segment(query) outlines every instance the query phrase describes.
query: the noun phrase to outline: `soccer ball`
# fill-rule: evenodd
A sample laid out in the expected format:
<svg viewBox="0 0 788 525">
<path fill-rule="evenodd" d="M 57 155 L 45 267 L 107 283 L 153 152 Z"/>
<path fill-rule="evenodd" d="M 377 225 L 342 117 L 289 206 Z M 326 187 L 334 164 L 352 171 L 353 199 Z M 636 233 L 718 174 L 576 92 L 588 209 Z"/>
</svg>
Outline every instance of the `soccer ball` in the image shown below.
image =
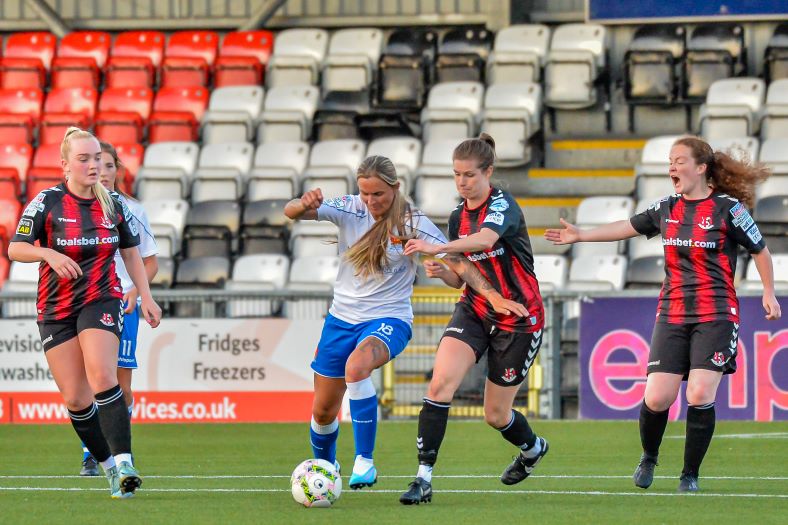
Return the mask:
<svg viewBox="0 0 788 525">
<path fill-rule="evenodd" d="M 339 473 L 333 464 L 321 459 L 309 459 L 304 461 L 296 467 L 291 476 L 291 491 L 295 501 L 307 507 L 329 507 L 339 499 L 342 489 L 342 481 Z"/>
</svg>

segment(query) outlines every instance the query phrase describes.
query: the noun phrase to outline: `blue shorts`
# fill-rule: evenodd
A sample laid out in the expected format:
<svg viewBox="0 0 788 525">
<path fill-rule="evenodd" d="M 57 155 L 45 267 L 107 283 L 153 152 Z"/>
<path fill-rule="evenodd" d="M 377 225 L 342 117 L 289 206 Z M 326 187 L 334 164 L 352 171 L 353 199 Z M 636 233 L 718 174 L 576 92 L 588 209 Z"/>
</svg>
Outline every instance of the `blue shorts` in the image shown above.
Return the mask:
<svg viewBox="0 0 788 525">
<path fill-rule="evenodd" d="M 370 336 L 378 338 L 385 343 L 389 351 L 389 360 L 393 359 L 403 351 L 412 336 L 412 330 L 410 325 L 404 321 L 394 318 L 381 318 L 357 324 L 351 324 L 338 319 L 329 314 L 326 318 L 314 360 L 311 364 L 311 368 L 319 375 L 331 378 L 344 378 L 346 362 L 359 343 Z"/>
<path fill-rule="evenodd" d="M 138 368 L 136 357 L 136 353 L 138 329 L 139 324 L 140 308 L 139 303 L 132 312 L 124 314 L 124 319 L 120 342 L 118 360 L 118 368 L 134 369 Z"/>
</svg>

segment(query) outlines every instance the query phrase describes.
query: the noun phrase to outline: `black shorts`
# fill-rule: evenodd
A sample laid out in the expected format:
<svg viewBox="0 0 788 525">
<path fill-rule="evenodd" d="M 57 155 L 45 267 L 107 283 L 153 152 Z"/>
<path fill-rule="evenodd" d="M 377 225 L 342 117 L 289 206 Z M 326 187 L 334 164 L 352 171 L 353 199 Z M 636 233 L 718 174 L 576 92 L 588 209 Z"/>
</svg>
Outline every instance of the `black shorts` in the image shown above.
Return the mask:
<svg viewBox="0 0 788 525">
<path fill-rule="evenodd" d="M 542 328 L 532 333 L 525 333 L 502 331 L 488 321 L 480 319 L 465 303 L 458 303 L 442 337 L 455 338 L 468 344 L 474 352 L 477 363 L 487 351 L 488 379 L 496 385 L 505 386 L 515 386 L 523 382 L 541 347 Z"/>
<path fill-rule="evenodd" d="M 63 320 L 38 322 L 39 330 L 45 352 L 75 337 L 85 329 L 99 329 L 108 331 L 116 335 L 119 341 L 123 329 L 124 315 L 123 301 L 116 298 L 109 298 L 95 301 L 84 306 L 72 316 Z"/>
<path fill-rule="evenodd" d="M 736 371 L 736 357 L 739 327 L 738 323 L 726 320 L 699 323 L 683 324 L 672 324 L 664 322 L 656 322 L 652 338 L 647 373 L 658 372 L 681 374 L 686 378 L 691 369 L 705 369 L 730 374 Z"/>
</svg>

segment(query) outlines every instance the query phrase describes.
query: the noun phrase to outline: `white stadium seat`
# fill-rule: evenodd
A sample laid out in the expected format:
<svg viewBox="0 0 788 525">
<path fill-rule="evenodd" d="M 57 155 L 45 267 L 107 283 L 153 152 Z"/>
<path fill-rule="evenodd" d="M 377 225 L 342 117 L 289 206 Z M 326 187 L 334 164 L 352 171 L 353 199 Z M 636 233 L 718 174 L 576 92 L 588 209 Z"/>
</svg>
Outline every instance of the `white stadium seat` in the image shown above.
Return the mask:
<svg viewBox="0 0 788 525">
<path fill-rule="evenodd" d="M 589 197 L 581 201 L 578 207 L 576 218 L 576 222 L 579 228 L 586 229 L 620 220 L 627 220 L 632 216 L 634 209 L 634 203 L 630 197 Z M 590 242 L 573 244 L 572 253 L 575 258 L 582 256 L 597 255 L 615 255 L 623 252 L 624 245 L 622 240 L 617 242 Z"/>
<path fill-rule="evenodd" d="M 300 188 L 302 174 L 307 165 L 310 149 L 308 144 L 304 142 L 269 142 L 258 146 L 254 159 L 254 166 L 249 176 L 248 186 L 246 195 L 248 202 L 265 199 L 291 199 L 297 194 Z"/>
<path fill-rule="evenodd" d="M 263 112 L 261 116 L 257 134 L 257 143 L 272 142 L 300 141 L 308 140 L 312 133 L 312 123 L 318 103 L 319 91 L 316 86 L 281 86 L 269 90 L 266 97 Z"/>
<path fill-rule="evenodd" d="M 569 281 L 567 285 L 568 290 L 581 291 L 610 290 L 620 290 L 624 287 L 627 265 L 627 259 L 620 255 L 593 255 L 589 256 L 574 257 L 569 274 Z"/>
<path fill-rule="evenodd" d="M 560 290 L 565 288 L 568 277 L 568 263 L 566 257 L 559 255 L 534 255 L 534 270 L 541 291 Z"/>
<path fill-rule="evenodd" d="M 769 86 L 766 98 L 766 102 L 761 123 L 761 136 L 764 140 L 774 138 L 788 138 L 788 78 L 781 79 L 772 81 Z"/>
<path fill-rule="evenodd" d="M 278 33 L 275 40 L 274 51 L 269 60 L 266 72 L 266 84 L 268 89 L 281 86 L 293 86 L 316 85 L 319 77 L 319 70 L 327 51 L 329 36 L 327 30 L 314 28 L 295 28 L 285 30 Z"/>
<path fill-rule="evenodd" d="M 262 86 L 229 86 L 214 89 L 210 98 L 208 110 L 205 114 L 202 121 L 202 138 L 204 144 L 208 144 L 224 142 L 244 142 L 253 140 L 254 131 L 263 109 L 265 91 Z"/>
<path fill-rule="evenodd" d="M 315 143 L 310 154 L 310 162 L 303 175 L 303 192 L 320 187 L 325 198 L 337 197 L 355 192 L 356 186 L 356 170 L 365 157 L 366 146 L 363 141 L 352 139 L 338 139 L 336 140 L 320 141 Z"/>
<path fill-rule="evenodd" d="M 340 261 L 338 256 L 308 256 L 294 259 L 291 265 L 288 289 L 294 291 L 306 291 L 330 293 L 338 273 Z M 319 319 L 324 318 L 330 304 L 330 300 L 312 299 L 302 299 L 300 300 L 289 300 L 285 302 L 284 309 L 285 316 L 292 319 Z"/>
<path fill-rule="evenodd" d="M 541 115 L 541 87 L 536 83 L 512 83 L 493 85 L 488 88 L 485 95 L 484 110 L 482 118 L 481 130 L 496 138 L 496 155 L 499 166 L 520 166 L 530 161 L 531 151 L 529 140 L 533 134 L 540 129 Z"/>
<path fill-rule="evenodd" d="M 653 137 L 647 140 L 642 151 L 640 163 L 634 168 L 637 175 L 645 175 L 668 176 L 669 166 L 669 158 L 671 147 L 682 136 L 674 135 Z"/>
<path fill-rule="evenodd" d="M 699 126 L 702 136 L 708 140 L 749 136 L 756 134 L 759 128 L 759 121 L 765 94 L 765 84 L 762 78 L 731 78 L 718 80 L 711 84 L 706 97 L 706 103 L 701 106 L 699 117 Z"/>
<path fill-rule="evenodd" d="M 550 31 L 547 26 L 539 24 L 523 24 L 508 27 L 500 30 L 495 37 L 494 48 L 487 61 L 487 84 L 491 86 L 497 84 L 506 83 L 539 82 L 541 77 L 541 72 L 549 46 Z"/>
<path fill-rule="evenodd" d="M 714 151 L 721 151 L 731 156 L 735 159 L 743 161 L 756 162 L 759 160 L 760 143 L 758 139 L 753 137 L 734 137 L 730 138 L 720 138 L 707 141 Z"/>
<path fill-rule="evenodd" d="M 189 204 L 185 200 L 179 199 L 151 199 L 142 203 L 148 217 L 159 251 L 159 257 L 170 258 L 180 252 L 181 240 L 189 208 Z"/>
<path fill-rule="evenodd" d="M 266 254 L 255 254 L 238 257 L 233 266 L 232 278 L 225 283 L 225 290 L 258 291 L 282 290 L 286 286 L 289 272 L 290 260 L 286 255 Z M 237 300 L 228 301 L 227 310 L 229 317 L 255 317 L 272 315 L 278 310 L 280 301 L 265 299 L 242 298 Z"/>
<path fill-rule="evenodd" d="M 254 152 L 254 145 L 245 141 L 237 143 L 225 143 L 209 144 L 204 146 L 200 154 L 199 164 L 194 176 L 194 181 L 192 187 L 192 204 L 209 200 L 238 200 L 243 193 L 243 181 L 251 169 Z"/>
<path fill-rule="evenodd" d="M 330 39 L 328 55 L 323 63 L 322 78 L 322 85 L 323 93 L 334 91 L 359 91 L 366 90 L 371 84 L 375 76 L 383 44 L 383 33 L 380 29 L 368 28 L 356 28 L 352 29 L 343 29 L 335 32 Z"/>
<path fill-rule="evenodd" d="M 419 139 L 412 137 L 387 137 L 373 140 L 369 145 L 366 157 L 378 155 L 385 157 L 392 161 L 396 169 L 398 178 L 400 182 L 400 190 L 403 194 L 408 195 L 413 187 L 413 182 L 421 158 L 422 150 L 422 144 Z"/>
<path fill-rule="evenodd" d="M 445 82 L 434 85 L 430 91 L 426 108 L 421 111 L 421 121 L 423 128 L 422 135 L 424 142 L 443 139 L 462 139 L 474 136 L 478 129 L 484 94 L 484 85 L 478 82 L 462 81 L 464 82 Z"/>
<path fill-rule="evenodd" d="M 299 221 L 294 224 L 290 239 L 290 252 L 294 258 L 302 257 L 321 256 L 338 256 L 338 241 L 339 231 L 336 225 L 327 221 Z"/>
<path fill-rule="evenodd" d="M 171 198 L 176 199 L 187 198 L 190 189 L 192 176 L 196 168 L 200 149 L 196 143 L 190 142 L 163 142 L 150 145 L 145 152 L 144 164 L 137 174 L 135 181 L 136 195 L 139 200 Z"/>
<path fill-rule="evenodd" d="M 550 49 L 545 63 L 545 104 L 554 108 L 567 109 L 576 109 L 590 107 L 596 103 L 597 97 L 595 82 L 600 73 L 606 66 L 606 31 L 603 26 L 592 24 L 566 24 L 558 27 L 553 32 Z"/>
</svg>

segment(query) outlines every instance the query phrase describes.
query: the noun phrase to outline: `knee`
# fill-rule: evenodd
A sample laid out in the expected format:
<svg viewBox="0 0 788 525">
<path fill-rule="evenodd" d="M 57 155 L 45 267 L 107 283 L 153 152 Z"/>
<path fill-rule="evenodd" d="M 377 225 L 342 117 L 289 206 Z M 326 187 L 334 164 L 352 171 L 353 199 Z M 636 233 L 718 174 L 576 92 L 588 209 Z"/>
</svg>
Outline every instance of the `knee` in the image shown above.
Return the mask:
<svg viewBox="0 0 788 525">
<path fill-rule="evenodd" d="M 714 401 L 716 392 L 710 391 L 712 390 L 702 385 L 692 384 L 688 383 L 686 391 L 686 398 L 689 405 L 703 405 Z"/>
<path fill-rule="evenodd" d="M 94 398 L 91 392 L 88 390 L 84 392 L 64 392 L 62 393 L 65 405 L 66 405 L 67 409 L 73 412 L 82 410 L 89 406 L 94 402 Z"/>
<path fill-rule="evenodd" d="M 671 393 L 659 392 L 648 392 L 647 390 L 644 400 L 647 407 L 654 412 L 662 412 L 669 409 L 677 397 Z"/>
<path fill-rule="evenodd" d="M 512 413 L 511 409 L 502 407 L 485 407 L 484 415 L 485 417 L 485 422 L 492 427 L 496 429 L 501 429 L 510 423 L 512 417 Z"/>
<path fill-rule="evenodd" d="M 333 422 L 336 418 L 337 414 L 330 411 L 328 407 L 322 407 L 314 406 L 312 416 L 316 423 L 320 425 L 328 425 Z"/>
<path fill-rule="evenodd" d="M 345 368 L 345 378 L 346 382 L 351 383 L 358 382 L 370 377 L 372 371 L 366 366 L 360 363 L 348 361 Z"/>
<path fill-rule="evenodd" d="M 101 371 L 103 372 L 92 373 L 90 382 L 95 394 L 104 392 L 118 385 L 118 380 L 114 373 L 107 372 Z"/>
<path fill-rule="evenodd" d="M 427 398 L 439 402 L 449 402 L 452 400 L 455 389 L 453 383 L 446 378 L 441 376 L 433 376 L 429 384 L 427 391 Z"/>
</svg>

